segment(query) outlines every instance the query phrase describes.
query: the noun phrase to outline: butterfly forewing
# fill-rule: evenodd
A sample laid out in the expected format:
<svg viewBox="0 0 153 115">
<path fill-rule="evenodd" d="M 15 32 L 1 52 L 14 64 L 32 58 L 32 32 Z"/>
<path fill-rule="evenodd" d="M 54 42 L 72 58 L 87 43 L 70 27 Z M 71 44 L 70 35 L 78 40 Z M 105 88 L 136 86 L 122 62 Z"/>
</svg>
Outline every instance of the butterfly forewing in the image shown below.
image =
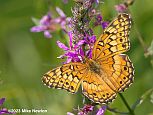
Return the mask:
<svg viewBox="0 0 153 115">
<path fill-rule="evenodd" d="M 131 27 L 131 19 L 129 15 L 127 14 L 121 14 L 115 19 L 114 19 L 104 31 L 102 35 L 100 37 L 96 42 L 93 49 L 93 53 L 92 55 L 93 59 L 102 60 L 117 54 L 120 54 L 127 51 L 130 47 L 130 43 L 128 38 L 130 29 Z"/>
<path fill-rule="evenodd" d="M 52 70 L 51 70 L 43 76 L 42 80 L 44 84 L 51 88 L 59 88 L 64 89 L 72 93 L 78 92 L 77 91 L 79 87 L 86 70 L 85 65 L 81 63 L 68 63 L 70 64 L 65 64 L 62 66 L 56 68 Z"/>
</svg>

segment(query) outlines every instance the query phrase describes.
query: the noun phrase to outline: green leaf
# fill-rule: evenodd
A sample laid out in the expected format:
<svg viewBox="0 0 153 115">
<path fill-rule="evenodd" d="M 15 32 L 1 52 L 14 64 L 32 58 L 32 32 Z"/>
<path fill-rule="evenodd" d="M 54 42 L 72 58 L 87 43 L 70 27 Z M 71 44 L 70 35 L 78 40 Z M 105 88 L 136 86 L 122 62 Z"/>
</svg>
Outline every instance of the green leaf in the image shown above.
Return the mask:
<svg viewBox="0 0 153 115">
<path fill-rule="evenodd" d="M 153 91 L 152 94 L 150 96 L 151 100 L 150 98 L 151 103 L 153 103 Z"/>
<path fill-rule="evenodd" d="M 40 20 L 36 18 L 32 17 L 32 22 L 33 20 L 34 24 L 38 26 L 39 24 L 40 26 Z"/>
</svg>

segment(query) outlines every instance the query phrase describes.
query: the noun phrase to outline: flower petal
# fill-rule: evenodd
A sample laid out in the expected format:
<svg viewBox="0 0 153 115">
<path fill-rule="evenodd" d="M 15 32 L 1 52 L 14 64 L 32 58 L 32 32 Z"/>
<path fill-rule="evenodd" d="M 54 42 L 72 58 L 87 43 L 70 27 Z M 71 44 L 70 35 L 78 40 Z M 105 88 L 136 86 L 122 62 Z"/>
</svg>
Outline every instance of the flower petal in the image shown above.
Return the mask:
<svg viewBox="0 0 153 115">
<path fill-rule="evenodd" d="M 69 33 L 68 31 L 69 41 L 70 49 L 72 49 L 72 40 L 73 36 L 72 35 L 72 31 L 70 31 Z"/>
<path fill-rule="evenodd" d="M 96 114 L 97 115 L 104 115 L 105 109 L 106 111 L 107 106 L 102 106 L 98 111 Z"/>
<path fill-rule="evenodd" d="M 66 45 L 59 41 L 57 41 L 57 45 L 62 49 L 66 50 L 66 51 L 70 49 L 66 46 Z"/>
<path fill-rule="evenodd" d="M 105 29 L 109 24 L 109 22 L 102 22 L 102 24 L 101 24 L 103 29 Z"/>
<path fill-rule="evenodd" d="M 117 11 L 121 13 L 125 12 L 127 10 L 127 6 L 124 4 L 117 4 L 119 5 L 115 5 L 116 12 Z"/>
<path fill-rule="evenodd" d="M 92 49 L 90 49 L 87 51 L 86 52 L 87 57 L 91 59 L 92 57 Z"/>
<path fill-rule="evenodd" d="M 96 36 L 94 35 L 92 36 L 91 36 L 89 40 L 90 40 L 90 43 L 95 43 L 96 41 Z"/>
<path fill-rule="evenodd" d="M 81 57 L 84 57 L 85 55 L 83 50 L 81 46 L 78 51 Z"/>
<path fill-rule="evenodd" d="M 5 114 L 3 115 L 8 114 L 15 114 L 15 112 L 9 112 L 6 108 L 2 108 L 4 109 L 0 110 L 0 115 Z"/>
<path fill-rule="evenodd" d="M 68 2 L 68 0 L 63 0 L 63 1 L 66 5 Z"/>
<path fill-rule="evenodd" d="M 30 31 L 33 32 L 41 32 L 46 30 L 46 27 L 44 26 L 36 26 L 32 27 Z"/>
<path fill-rule="evenodd" d="M 58 7 L 56 7 L 56 10 L 61 17 L 66 17 L 63 11 Z"/>
<path fill-rule="evenodd" d="M 69 112 L 67 112 L 67 115 L 75 115 L 73 113 Z"/>
<path fill-rule="evenodd" d="M 78 48 L 85 43 L 85 40 L 79 40 L 78 43 L 75 44 L 74 49 L 77 49 Z"/>
<path fill-rule="evenodd" d="M 44 31 L 44 36 L 48 38 L 51 38 L 52 36 L 49 31 Z"/>
<path fill-rule="evenodd" d="M 64 61 L 64 64 L 69 63 L 72 61 L 72 57 L 68 57 L 66 61 L 65 63 Z"/>
<path fill-rule="evenodd" d="M 42 17 L 40 21 L 40 24 L 43 25 L 49 25 L 51 20 L 51 13 L 48 13 L 48 14 Z"/>
</svg>

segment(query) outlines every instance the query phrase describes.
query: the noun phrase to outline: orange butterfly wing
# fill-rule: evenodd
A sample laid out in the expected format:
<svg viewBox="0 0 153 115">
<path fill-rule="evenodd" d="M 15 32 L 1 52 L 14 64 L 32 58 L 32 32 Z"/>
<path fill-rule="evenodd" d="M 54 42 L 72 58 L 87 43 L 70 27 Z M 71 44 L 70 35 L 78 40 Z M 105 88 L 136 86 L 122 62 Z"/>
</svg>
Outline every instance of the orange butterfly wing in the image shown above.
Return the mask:
<svg viewBox="0 0 153 115">
<path fill-rule="evenodd" d="M 82 90 L 83 88 L 83 94 L 96 103 L 101 103 L 105 104 L 111 102 L 116 98 L 116 94 L 123 91 L 130 86 L 133 82 L 134 69 L 132 64 L 130 60 L 127 55 L 123 54 L 119 54 L 121 55 L 116 55 L 112 57 L 108 58 L 104 61 L 100 62 L 98 62 L 101 67 L 102 74 L 100 75 L 97 74 L 93 72 L 89 71 L 87 75 L 83 79 Z"/>
<path fill-rule="evenodd" d="M 130 48 L 130 44 L 129 39 L 128 39 L 131 26 L 131 19 L 129 15 L 124 13 L 122 14 L 121 14 L 109 24 L 109 26 L 105 29 L 103 33 L 100 37 L 96 42 L 93 49 L 93 53 L 92 55 L 93 59 L 105 59 L 114 55 L 124 53 L 122 52 L 126 52 Z"/>
<path fill-rule="evenodd" d="M 49 87 L 50 88 L 64 89 L 72 93 L 78 92 L 77 91 L 79 87 L 83 77 L 86 71 L 86 68 L 84 64 L 80 63 L 68 63 L 70 64 L 65 64 L 62 66 L 56 68 L 50 71 L 44 75 L 42 79 L 43 83 Z"/>
<path fill-rule="evenodd" d="M 129 38 L 128 40 L 129 33 L 131 26 L 131 19 L 128 14 L 120 14 L 115 20 L 111 22 L 109 26 L 105 29 L 103 34 L 101 36 L 96 42 L 93 49 L 92 60 L 94 60 L 100 67 L 102 72 L 103 73 L 99 75 L 94 72 L 88 72 L 88 74 L 83 80 L 82 89 L 83 87 L 83 94 L 89 98 L 90 99 L 97 103 L 102 103 L 104 104 L 112 101 L 116 97 L 117 93 L 125 90 L 133 81 L 134 69 L 133 65 L 127 55 L 121 53 L 128 51 L 130 47 Z"/>
<path fill-rule="evenodd" d="M 73 93 L 77 92 L 78 88 L 82 82 L 82 90 L 83 94 L 96 103 L 102 103 L 104 104 L 110 102 L 114 99 L 115 99 L 117 92 L 121 92 L 122 91 L 130 85 L 133 81 L 134 68 L 130 60 L 126 54 L 120 54 L 126 51 L 130 48 L 130 46 L 129 39 L 128 39 L 130 27 L 131 27 L 131 19 L 128 14 L 120 14 L 115 20 L 111 22 L 109 26 L 105 29 L 103 35 L 101 35 L 100 39 L 96 41 L 96 42 L 93 49 L 92 60 L 98 64 L 99 67 L 100 65 L 100 70 L 102 74 L 98 75 L 97 73 L 90 70 L 91 69 L 88 65 L 90 60 L 87 59 L 87 62 L 83 64 L 83 63 L 78 62 L 74 63 L 65 64 L 50 71 L 44 75 L 42 79 L 43 83 L 49 87 L 54 88 L 61 88 Z M 96 67 L 93 69 L 97 69 Z"/>
<path fill-rule="evenodd" d="M 112 90 L 108 84 L 108 81 L 107 83 L 105 78 L 105 81 L 102 77 L 102 76 L 100 76 L 93 72 L 88 72 L 86 76 L 83 80 L 82 87 L 82 93 L 91 100 L 96 103 L 107 104 L 105 103 L 112 102 L 113 98 L 114 100 L 116 96 L 116 92 L 115 92 L 113 88 Z M 104 73 L 103 76 L 103 77 L 105 77 Z"/>
</svg>

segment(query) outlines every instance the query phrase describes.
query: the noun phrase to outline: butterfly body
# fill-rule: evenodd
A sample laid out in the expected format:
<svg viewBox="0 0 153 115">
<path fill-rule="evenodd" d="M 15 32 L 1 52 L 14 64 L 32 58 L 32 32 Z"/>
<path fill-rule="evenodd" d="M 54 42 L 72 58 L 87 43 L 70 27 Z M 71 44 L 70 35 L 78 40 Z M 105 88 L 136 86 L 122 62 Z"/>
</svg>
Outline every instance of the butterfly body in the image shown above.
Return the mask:
<svg viewBox="0 0 153 115">
<path fill-rule="evenodd" d="M 90 59 L 87 64 L 88 68 L 88 70 L 89 70 L 99 75 L 102 74 L 102 68 L 101 68 L 99 63 L 98 63 L 92 59 Z"/>
<path fill-rule="evenodd" d="M 104 31 L 103 33 L 96 42 L 92 51 L 92 57 L 91 59 L 85 58 L 84 62 L 72 62 L 58 67 L 52 70 L 51 70 L 44 75 L 42 79 L 43 83 L 49 87 L 49 88 L 53 88 L 64 89 L 72 93 L 76 93 L 81 84 L 82 88 L 82 93 L 91 100 L 95 103 L 107 104 L 107 103 L 111 102 L 115 99 L 118 92 L 122 92 L 123 91 L 127 88 L 133 83 L 134 75 L 134 68 L 132 63 L 129 58 L 127 54 L 121 54 L 129 50 L 130 46 L 130 43 L 128 38 L 130 29 L 131 27 L 131 19 L 129 15 L 124 13 L 123 14 L 119 14 L 117 18 L 114 19 Z"/>
</svg>

